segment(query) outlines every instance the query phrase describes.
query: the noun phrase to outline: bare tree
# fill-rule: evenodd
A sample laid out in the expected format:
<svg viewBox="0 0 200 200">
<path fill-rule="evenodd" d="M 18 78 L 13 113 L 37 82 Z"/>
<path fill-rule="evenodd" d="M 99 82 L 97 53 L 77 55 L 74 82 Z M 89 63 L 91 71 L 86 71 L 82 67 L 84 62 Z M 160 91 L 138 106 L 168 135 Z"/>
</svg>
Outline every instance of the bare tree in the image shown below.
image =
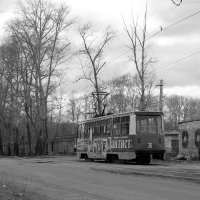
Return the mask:
<svg viewBox="0 0 200 200">
<path fill-rule="evenodd" d="M 11 22 L 8 29 L 19 45 L 24 59 L 24 65 L 20 68 L 24 70 L 24 76 L 29 76 L 29 81 L 24 79 L 22 80 L 29 84 L 25 86 L 24 90 L 28 89 L 29 91 L 25 96 L 26 113 L 30 120 L 30 106 L 34 107 L 35 126 L 36 140 L 36 146 L 35 150 L 40 149 L 40 153 L 46 152 L 46 142 L 48 138 L 48 129 L 47 125 L 48 115 L 48 101 L 49 97 L 56 88 L 56 79 L 58 66 L 63 63 L 66 59 L 70 44 L 66 37 L 64 37 L 64 32 L 75 22 L 69 18 L 70 9 L 63 5 L 56 6 L 45 0 L 30 0 L 32 1 L 27 1 L 20 4 L 20 17 Z M 30 88 L 33 89 L 30 94 Z M 29 102 L 31 98 L 33 102 Z"/>
<path fill-rule="evenodd" d="M 127 111 L 135 110 L 137 104 L 136 87 L 134 79 L 131 75 L 127 74 L 112 79 L 112 80 L 107 81 L 105 84 L 107 86 L 106 88 L 109 92 L 110 95 L 108 97 L 108 108 L 109 112 L 114 113 L 129 112 Z"/>
<path fill-rule="evenodd" d="M 107 84 L 107 91 L 109 91 L 108 104 L 109 110 L 110 108 L 110 112 L 126 112 L 130 111 L 139 110 L 138 109 L 140 105 L 140 93 L 138 93 L 138 76 L 133 76 L 129 74 L 125 74 L 125 75 L 120 76 L 113 79 L 105 83 L 106 86 Z M 157 106 L 156 98 L 157 100 L 157 96 L 153 96 L 151 93 L 151 89 L 149 92 L 150 94 L 146 96 L 146 107 L 150 110 L 157 110 L 155 103 Z"/>
<path fill-rule="evenodd" d="M 68 104 L 68 108 L 67 110 L 68 116 L 72 122 L 74 126 L 75 127 L 78 123 L 81 117 L 82 113 L 82 106 L 80 100 L 80 99 L 73 97 L 71 98 L 70 99 Z"/>
<path fill-rule="evenodd" d="M 1 123 L 0 130 L 0 138 L 4 136 L 4 137 L 8 139 L 8 143 L 14 140 L 15 144 L 17 139 L 14 135 L 13 129 L 17 130 L 20 119 L 19 115 L 21 111 L 20 112 L 22 102 L 20 98 L 20 92 L 19 94 L 20 89 L 20 85 L 19 83 L 21 80 L 19 72 L 16 69 L 16 67 L 18 59 L 18 50 L 10 40 L 5 40 L 2 44 L 0 48 L 0 80 L 1 78 L 0 86 L 1 94 L 2 94 L 0 98 L 0 125 Z"/>
<path fill-rule="evenodd" d="M 125 31 L 127 35 L 130 42 L 131 43 L 127 45 L 131 52 L 130 59 L 134 64 L 137 71 L 137 76 L 138 92 L 140 97 L 140 101 L 139 110 L 145 110 L 150 106 L 152 93 L 153 84 L 155 80 L 155 75 L 152 70 L 152 64 L 155 62 L 152 57 L 148 55 L 149 50 L 146 43 L 147 39 L 147 7 L 145 11 L 143 25 L 141 29 L 138 23 L 139 18 L 135 19 L 132 15 L 132 21 L 130 25 L 127 25 L 127 24 L 124 19 L 123 19 Z"/>
<path fill-rule="evenodd" d="M 97 96 L 97 104 L 96 113 L 97 115 L 101 115 L 103 110 L 102 105 L 102 101 L 100 93 L 102 92 L 100 87 L 99 78 L 99 74 L 104 67 L 105 67 L 106 63 L 103 57 L 104 52 L 106 47 L 110 41 L 114 38 L 115 34 L 111 29 L 110 27 L 107 27 L 104 34 L 96 33 L 93 31 L 91 25 L 88 24 L 79 29 L 79 33 L 82 40 L 83 46 L 83 48 L 79 51 L 81 55 L 83 55 L 85 59 L 82 65 L 83 77 L 82 75 L 81 79 L 85 79 L 90 81 L 92 84 L 95 90 L 95 92 Z"/>
<path fill-rule="evenodd" d="M 178 121 L 179 123 L 183 118 L 183 108 L 184 104 L 183 97 L 182 97 L 175 95 L 173 96 L 168 97 L 170 98 L 166 98 L 165 105 L 166 103 L 165 116 L 168 122 L 170 122 L 170 124 L 175 128 L 173 129 L 177 129 L 178 125 Z"/>
<path fill-rule="evenodd" d="M 190 120 L 194 120 L 199 118 L 200 108 L 200 103 L 199 99 L 195 99 L 182 96 L 174 95 L 168 97 L 166 97 L 165 100 L 164 112 L 165 114 L 166 129 L 170 130 L 173 129 L 177 129 L 178 125 L 178 122 Z"/>
</svg>

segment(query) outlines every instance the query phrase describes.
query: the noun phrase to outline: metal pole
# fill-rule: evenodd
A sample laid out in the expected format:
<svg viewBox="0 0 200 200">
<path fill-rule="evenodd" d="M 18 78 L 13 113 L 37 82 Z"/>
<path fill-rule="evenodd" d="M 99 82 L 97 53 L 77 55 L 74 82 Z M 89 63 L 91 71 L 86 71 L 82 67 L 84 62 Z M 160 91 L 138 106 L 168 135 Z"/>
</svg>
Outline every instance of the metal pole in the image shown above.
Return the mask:
<svg viewBox="0 0 200 200">
<path fill-rule="evenodd" d="M 159 111 L 163 112 L 163 81 L 161 78 L 160 82 L 160 86 L 159 84 L 160 88 L 160 93 L 159 106 Z"/>
</svg>

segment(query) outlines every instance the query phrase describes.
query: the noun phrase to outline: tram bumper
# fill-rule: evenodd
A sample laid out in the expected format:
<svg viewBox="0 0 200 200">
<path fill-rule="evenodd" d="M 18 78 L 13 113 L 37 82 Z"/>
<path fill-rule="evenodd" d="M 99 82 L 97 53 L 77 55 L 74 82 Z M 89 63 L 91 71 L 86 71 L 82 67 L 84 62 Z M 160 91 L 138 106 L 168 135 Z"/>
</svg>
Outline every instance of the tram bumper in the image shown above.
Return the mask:
<svg viewBox="0 0 200 200">
<path fill-rule="evenodd" d="M 157 159 L 164 159 L 165 148 L 164 137 L 163 135 L 141 134 L 139 135 L 137 135 L 135 139 L 135 153 L 138 155 L 152 155 L 152 158 Z"/>
</svg>

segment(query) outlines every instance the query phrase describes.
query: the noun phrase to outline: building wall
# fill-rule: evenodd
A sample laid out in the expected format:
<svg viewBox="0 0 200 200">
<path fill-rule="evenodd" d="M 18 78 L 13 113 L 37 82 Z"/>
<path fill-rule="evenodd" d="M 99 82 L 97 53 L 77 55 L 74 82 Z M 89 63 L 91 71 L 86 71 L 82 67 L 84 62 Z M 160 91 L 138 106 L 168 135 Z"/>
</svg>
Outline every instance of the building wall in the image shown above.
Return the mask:
<svg viewBox="0 0 200 200">
<path fill-rule="evenodd" d="M 70 135 L 64 138 L 60 137 L 58 137 L 53 140 L 48 142 L 48 153 L 51 154 L 70 154 L 75 153 L 76 137 L 78 136 L 75 134 L 71 134 L 73 135 Z"/>
<path fill-rule="evenodd" d="M 165 132 L 165 149 L 166 153 L 176 155 L 178 155 L 179 151 L 179 132 L 175 131 L 171 131 L 169 132 Z M 176 142 L 177 142 L 177 144 L 176 148 L 173 147 L 176 147 L 172 145 Z"/>
<path fill-rule="evenodd" d="M 47 154 L 51 155 L 54 154 L 71 154 L 75 153 L 76 135 L 74 134 L 75 135 L 70 135 L 67 137 L 63 138 L 61 137 L 53 139 L 55 140 L 48 141 L 47 146 L 48 149 Z M 14 156 L 28 156 L 29 148 L 28 142 L 26 141 L 21 141 L 18 143 L 12 143 L 14 142 L 4 143 L 3 146 L 4 153 L 5 155 Z"/>
<path fill-rule="evenodd" d="M 171 137 L 165 136 L 165 149 L 167 153 L 170 153 L 172 149 L 171 144 Z"/>
<path fill-rule="evenodd" d="M 184 156 L 189 156 L 193 158 L 200 158 L 200 141 L 199 142 L 196 140 L 200 140 L 200 119 L 195 121 L 183 122 L 179 124 L 179 133 L 180 131 L 179 140 L 179 147 L 180 153 Z M 199 133 L 199 134 L 197 133 L 198 131 Z"/>
</svg>

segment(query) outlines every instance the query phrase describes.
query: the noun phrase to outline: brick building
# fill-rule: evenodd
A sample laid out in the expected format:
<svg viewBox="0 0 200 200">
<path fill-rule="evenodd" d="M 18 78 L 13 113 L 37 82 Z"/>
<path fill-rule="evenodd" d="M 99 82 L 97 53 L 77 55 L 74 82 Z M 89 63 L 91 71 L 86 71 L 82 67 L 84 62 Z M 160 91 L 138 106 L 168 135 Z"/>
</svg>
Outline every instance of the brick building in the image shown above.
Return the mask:
<svg viewBox="0 0 200 200">
<path fill-rule="evenodd" d="M 179 151 L 181 155 L 185 156 L 189 156 L 192 158 L 198 158 L 200 161 L 200 119 L 196 119 L 198 120 L 186 121 L 184 121 L 179 123 L 179 134 L 180 132 L 179 139 Z"/>
</svg>

